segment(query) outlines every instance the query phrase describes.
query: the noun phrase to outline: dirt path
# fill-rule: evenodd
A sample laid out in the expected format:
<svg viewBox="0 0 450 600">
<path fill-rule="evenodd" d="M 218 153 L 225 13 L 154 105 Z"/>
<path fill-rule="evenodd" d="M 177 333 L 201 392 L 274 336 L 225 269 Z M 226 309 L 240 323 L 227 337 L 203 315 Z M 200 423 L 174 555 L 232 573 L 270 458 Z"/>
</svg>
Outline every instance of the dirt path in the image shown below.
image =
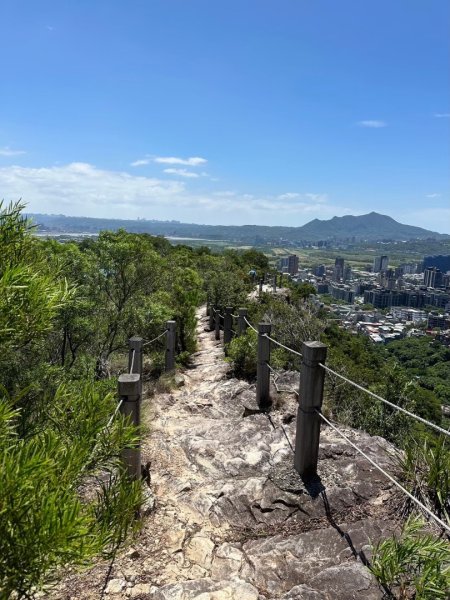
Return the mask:
<svg viewBox="0 0 450 600">
<path fill-rule="evenodd" d="M 151 461 L 151 485 L 156 503 L 134 545 L 117 558 L 112 569 L 105 597 L 162 600 L 304 600 L 349 600 L 353 598 L 380 599 L 382 594 L 361 559 L 370 552 L 368 540 L 375 541 L 392 529 L 383 505 L 390 499 L 390 488 L 373 469 L 330 431 L 324 430 L 321 439 L 320 461 L 321 479 L 314 488 L 306 488 L 292 467 L 295 426 L 296 398 L 294 394 L 277 398 L 277 407 L 268 415 L 259 413 L 254 405 L 255 388 L 246 382 L 230 378 L 221 343 L 214 340 L 214 334 L 204 330 L 207 324 L 202 308 L 198 315 L 198 351 L 193 357 L 192 366 L 183 373 L 185 385 L 171 393 L 158 395 L 145 402 L 144 414 L 148 432 L 143 443 L 143 459 Z M 100 598 L 107 565 L 100 564 L 87 574 L 68 578 L 58 599 Z M 389 462 L 386 441 L 358 432 L 349 432 L 350 436 L 383 466 Z"/>
</svg>

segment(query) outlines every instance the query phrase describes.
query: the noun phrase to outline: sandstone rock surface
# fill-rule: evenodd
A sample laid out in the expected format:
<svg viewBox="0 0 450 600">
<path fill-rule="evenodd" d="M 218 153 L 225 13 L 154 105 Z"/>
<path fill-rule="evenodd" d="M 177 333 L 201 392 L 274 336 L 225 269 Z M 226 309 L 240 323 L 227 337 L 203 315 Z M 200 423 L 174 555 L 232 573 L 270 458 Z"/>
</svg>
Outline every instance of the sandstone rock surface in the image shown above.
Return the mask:
<svg viewBox="0 0 450 600">
<path fill-rule="evenodd" d="M 148 400 L 143 411 L 149 432 L 143 443 L 143 460 L 150 460 L 154 508 L 145 519 L 142 531 L 129 550 L 116 558 L 106 590 L 108 598 L 134 598 L 144 600 L 320 600 L 382 599 L 383 595 L 365 564 L 370 558 L 370 544 L 390 534 L 395 526 L 389 517 L 389 504 L 392 499 L 391 484 L 337 434 L 328 428 L 322 428 L 318 479 L 304 483 L 293 468 L 297 395 L 289 392 L 278 394 L 270 414 L 260 413 L 255 405 L 255 386 L 229 377 L 229 365 L 224 360 L 222 347 L 206 329 L 207 321 L 199 315 L 199 351 L 194 355 L 191 367 L 183 373 L 184 385 L 169 394 L 161 394 Z M 70 576 L 51 597 L 67 600 L 71 598 L 99 598 L 109 565 L 100 563 L 87 574 Z M 385 440 L 352 430 L 345 433 L 382 466 L 391 468 L 392 449 Z M 290 373 L 279 378 L 279 387 L 298 389 L 298 374 Z"/>
</svg>

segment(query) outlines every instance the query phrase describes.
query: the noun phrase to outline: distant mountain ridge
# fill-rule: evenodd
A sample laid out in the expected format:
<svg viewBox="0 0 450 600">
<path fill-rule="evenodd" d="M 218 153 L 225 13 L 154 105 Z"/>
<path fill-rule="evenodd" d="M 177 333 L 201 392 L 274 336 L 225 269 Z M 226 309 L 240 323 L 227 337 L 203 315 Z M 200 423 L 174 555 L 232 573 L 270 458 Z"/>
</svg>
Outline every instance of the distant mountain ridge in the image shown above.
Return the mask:
<svg viewBox="0 0 450 600">
<path fill-rule="evenodd" d="M 105 229 L 115 230 L 122 228 L 130 232 L 189 238 L 204 238 L 212 240 L 227 240 L 250 243 L 276 242 L 281 239 L 291 242 L 309 242 L 353 239 L 357 241 L 369 241 L 427 239 L 444 239 L 450 236 L 421 228 L 400 223 L 386 215 L 372 212 L 367 214 L 358 216 L 349 215 L 323 220 L 315 219 L 299 227 L 247 225 L 237 226 L 189 224 L 175 221 L 137 220 L 126 220 L 84 217 L 73 217 L 62 215 L 29 214 L 42 232 L 57 233 L 96 233 Z"/>
</svg>

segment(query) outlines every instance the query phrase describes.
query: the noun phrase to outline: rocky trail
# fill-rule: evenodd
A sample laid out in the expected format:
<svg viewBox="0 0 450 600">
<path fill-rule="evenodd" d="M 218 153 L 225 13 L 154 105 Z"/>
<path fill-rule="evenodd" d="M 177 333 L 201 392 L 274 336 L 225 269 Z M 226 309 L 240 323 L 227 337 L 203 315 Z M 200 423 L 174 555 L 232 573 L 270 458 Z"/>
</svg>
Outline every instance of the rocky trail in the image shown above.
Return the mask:
<svg viewBox="0 0 450 600">
<path fill-rule="evenodd" d="M 255 389 L 250 383 L 231 378 L 221 343 L 214 341 L 214 334 L 206 331 L 207 322 L 202 309 L 198 316 L 198 351 L 193 357 L 192 366 L 183 373 L 184 385 L 172 392 L 156 395 L 144 401 L 143 412 L 147 430 L 143 442 L 143 461 L 151 461 L 151 485 L 155 507 L 145 519 L 143 528 L 131 547 L 122 551 L 112 566 L 105 586 L 108 564 L 102 562 L 86 573 L 69 575 L 52 597 L 63 600 L 87 598 L 133 598 L 147 600 L 320 600 L 381 599 L 383 594 L 364 562 L 370 558 L 370 544 L 391 533 L 395 525 L 389 517 L 393 494 L 390 484 L 366 461 L 329 428 L 322 427 L 319 468 L 320 480 L 304 484 L 292 467 L 295 432 L 296 398 L 295 394 L 274 394 L 275 404 L 269 415 L 260 413 L 255 405 Z M 383 439 L 346 429 L 347 435 L 382 466 L 389 466 L 391 449 Z M 284 388 L 298 386 L 298 374 L 287 374 L 277 382 Z"/>
</svg>

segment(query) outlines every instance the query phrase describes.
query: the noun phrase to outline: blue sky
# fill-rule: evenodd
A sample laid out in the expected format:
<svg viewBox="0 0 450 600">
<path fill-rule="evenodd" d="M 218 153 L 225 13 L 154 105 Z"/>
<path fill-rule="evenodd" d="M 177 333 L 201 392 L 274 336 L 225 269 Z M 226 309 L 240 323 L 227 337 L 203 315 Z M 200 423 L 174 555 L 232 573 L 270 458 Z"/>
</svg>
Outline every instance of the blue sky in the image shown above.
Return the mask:
<svg viewBox="0 0 450 600">
<path fill-rule="evenodd" d="M 301 225 L 312 219 L 375 211 L 391 215 L 400 221 L 450 233 L 450 145 L 449 41 L 450 3 L 446 0 L 227 0 L 127 0 L 39 0 L 3 0 L 0 9 L 0 199 L 24 198 L 29 211 L 92 216 L 169 219 L 200 223 Z"/>
</svg>

